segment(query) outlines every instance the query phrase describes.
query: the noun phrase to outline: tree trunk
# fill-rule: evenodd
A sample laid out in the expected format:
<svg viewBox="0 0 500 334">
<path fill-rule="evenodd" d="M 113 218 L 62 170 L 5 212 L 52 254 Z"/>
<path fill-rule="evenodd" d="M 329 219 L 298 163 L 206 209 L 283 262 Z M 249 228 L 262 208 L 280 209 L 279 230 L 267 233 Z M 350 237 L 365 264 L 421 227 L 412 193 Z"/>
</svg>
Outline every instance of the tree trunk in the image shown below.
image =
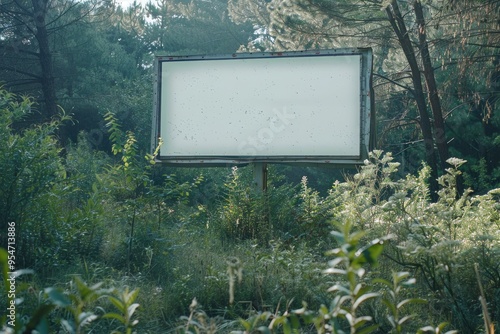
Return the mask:
<svg viewBox="0 0 500 334">
<path fill-rule="evenodd" d="M 49 36 L 45 20 L 46 16 L 48 0 L 32 0 L 33 10 L 33 16 L 36 27 L 35 30 L 35 36 L 38 42 L 39 50 L 39 58 L 41 69 L 41 82 L 45 105 L 45 112 L 47 119 L 57 114 L 57 104 L 55 84 L 53 73 L 53 69 L 52 56 L 49 45 Z"/>
<path fill-rule="evenodd" d="M 415 98 L 420 118 L 419 122 L 424 141 L 425 148 L 426 162 L 431 169 L 430 190 L 432 200 L 437 200 L 437 195 L 438 185 L 437 181 L 438 173 L 436 157 L 434 147 L 434 140 L 432 131 L 432 127 L 426 105 L 426 102 L 422 84 L 420 69 L 417 62 L 414 50 L 405 25 L 404 20 L 398 5 L 397 0 L 392 0 L 391 5 L 386 8 L 386 12 L 390 23 L 395 33 L 402 48 L 411 70 L 411 76 L 414 87 L 412 91 Z"/>
<path fill-rule="evenodd" d="M 448 147 L 445 134 L 445 127 L 442 114 L 442 110 L 433 68 L 432 63 L 430 58 L 430 54 L 426 37 L 425 22 L 422 7 L 420 1 L 418 0 L 414 2 L 414 7 L 416 19 L 418 25 L 419 47 L 424 69 L 424 76 L 428 92 L 428 96 L 434 119 L 434 136 L 443 171 L 446 167 L 446 161 L 449 157 L 448 152 Z"/>
</svg>

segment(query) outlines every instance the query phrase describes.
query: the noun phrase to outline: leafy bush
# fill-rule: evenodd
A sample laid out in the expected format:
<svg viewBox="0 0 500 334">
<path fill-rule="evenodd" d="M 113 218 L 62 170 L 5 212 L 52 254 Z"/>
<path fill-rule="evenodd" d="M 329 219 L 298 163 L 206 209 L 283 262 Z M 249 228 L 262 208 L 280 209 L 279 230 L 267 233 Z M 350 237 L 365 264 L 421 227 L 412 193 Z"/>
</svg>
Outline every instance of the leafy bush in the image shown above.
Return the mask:
<svg viewBox="0 0 500 334">
<path fill-rule="evenodd" d="M 459 195 L 457 189 L 457 179 L 460 175 L 460 166 L 466 162 L 459 159 L 449 159 L 450 168 L 439 180 L 438 202 L 431 202 L 428 185 L 429 170 L 425 165 L 417 176 L 408 175 L 405 179 L 395 179 L 399 163 L 392 162 L 392 156 L 375 150 L 356 175 L 341 183 L 337 181 L 325 199 L 309 194 L 317 202 L 327 206 L 340 231 L 335 233 L 338 245 L 331 253 L 336 256 L 327 271 L 339 277 L 330 290 L 335 293 L 329 306 L 322 307 L 317 311 L 298 310 L 293 312 L 289 303 L 284 311 L 280 311 L 279 302 L 274 301 L 265 308 L 275 308 L 275 312 L 267 311 L 261 304 L 260 311 L 242 321 L 245 333 L 302 330 L 307 322 L 319 332 L 336 332 L 367 333 L 377 329 L 383 332 L 405 332 L 434 333 L 443 332 L 446 322 L 463 332 L 478 332 L 498 321 L 497 299 L 499 292 L 498 262 L 490 262 L 499 251 L 499 189 L 491 190 L 486 195 L 473 196 L 470 189 Z M 269 258 L 289 258 L 288 248 L 284 248 Z M 299 267 L 302 259 L 293 259 L 289 266 Z M 186 329 L 198 331 L 196 324 L 186 324 Z M 278 276 L 269 276 L 266 281 L 274 285 L 273 277 L 282 277 L 282 271 Z M 477 280 L 487 287 L 481 295 Z M 369 270 L 362 264 L 379 263 Z M 423 296 L 429 302 L 421 305 Z M 412 291 L 406 290 L 406 286 L 413 286 Z M 475 276 L 476 263 L 479 270 Z M 429 327 L 428 323 L 439 323 Z M 284 286 L 291 287 L 291 281 Z M 385 305 L 385 309 L 380 308 L 381 303 Z"/>
<path fill-rule="evenodd" d="M 76 276 L 71 282 L 67 290 L 51 287 L 46 288 L 39 292 L 37 304 L 33 309 L 30 304 L 23 312 L 23 296 L 35 292 L 16 289 L 16 300 L 12 299 L 15 303 L 16 310 L 13 314 L 13 318 L 2 317 L 2 333 L 31 333 L 35 331 L 41 334 L 46 334 L 61 330 L 66 333 L 75 334 L 87 332 L 88 327 L 107 332 L 131 334 L 133 328 L 138 322 L 135 318 L 135 312 L 139 304 L 135 303 L 139 290 L 130 291 L 127 287 L 119 289 L 115 288 L 102 288 L 103 282 L 90 286 Z M 0 263 L 4 277 L 3 286 L 6 295 L 12 296 L 7 293 L 9 284 L 7 279 L 14 278 L 19 285 L 19 276 L 27 272 L 23 269 L 7 275 L 8 268 L 7 253 L 5 249 L 0 248 Z M 118 321 L 105 324 L 96 324 L 97 319 L 110 319 Z M 107 312 L 103 307 L 111 308 L 110 305 L 114 306 L 115 311 Z"/>
<path fill-rule="evenodd" d="M 14 221 L 16 225 L 17 239 L 17 250 L 21 266 L 35 266 L 40 269 L 58 264 L 59 253 L 53 249 L 51 254 L 47 253 L 47 245 L 52 246 L 57 245 L 60 241 L 61 236 L 57 233 L 60 227 L 58 222 L 53 219 L 51 209 L 60 203 L 55 203 L 59 200 L 54 194 L 54 188 L 65 177 L 65 173 L 55 133 L 59 126 L 70 119 L 66 114 L 62 114 L 55 118 L 51 122 L 25 128 L 19 127 L 19 122 L 33 111 L 35 106 L 32 100 L 26 97 L 19 97 L 0 88 L 0 140 L 2 144 L 0 148 L 0 182 L 2 189 L 0 193 L 0 230 L 6 231 L 8 222 Z M 2 233 L 0 237 L 0 244 L 6 245 L 6 234 Z"/>
<path fill-rule="evenodd" d="M 251 186 L 251 182 L 241 180 L 240 170 L 236 167 L 232 167 L 232 172 L 225 184 L 226 193 L 221 213 L 220 226 L 224 238 L 244 240 L 249 239 L 259 240 L 264 243 L 270 238 L 271 230 L 269 212 L 269 208 L 266 201 L 266 196 L 262 193 L 260 193 Z"/>
<path fill-rule="evenodd" d="M 361 228 L 369 230 L 371 235 L 384 235 L 391 234 L 395 236 L 384 253 L 386 260 L 380 264 L 388 274 L 393 271 L 408 271 L 417 279 L 420 296 L 428 296 L 429 303 L 428 310 L 429 322 L 434 322 L 438 319 L 449 321 L 454 326 L 466 332 L 476 332 L 482 325 L 482 317 L 471 317 L 471 314 L 481 314 L 477 281 L 474 272 L 474 263 L 481 263 L 481 277 L 490 288 L 486 296 L 487 300 L 496 301 L 499 292 L 498 277 L 498 266 L 488 263 L 489 255 L 498 252 L 499 240 L 498 229 L 500 222 L 498 212 L 498 190 L 492 190 L 485 195 L 472 196 L 472 190 L 468 189 L 463 194 L 459 194 L 456 187 L 457 179 L 460 175 L 460 166 L 466 162 L 459 159 L 449 159 L 450 169 L 438 180 L 441 187 L 437 203 L 430 202 L 429 190 L 426 181 L 429 176 L 429 168 L 423 167 L 417 176 L 408 175 L 405 179 L 396 180 L 393 176 L 397 170 L 398 164 L 392 162 L 392 155 L 376 151 L 371 153 L 371 158 L 354 177 L 343 183 L 335 185 L 330 195 L 331 201 L 335 203 L 336 217 L 343 221 L 350 219 L 356 220 Z M 492 314 L 497 320 L 499 314 L 493 302 Z"/>
</svg>

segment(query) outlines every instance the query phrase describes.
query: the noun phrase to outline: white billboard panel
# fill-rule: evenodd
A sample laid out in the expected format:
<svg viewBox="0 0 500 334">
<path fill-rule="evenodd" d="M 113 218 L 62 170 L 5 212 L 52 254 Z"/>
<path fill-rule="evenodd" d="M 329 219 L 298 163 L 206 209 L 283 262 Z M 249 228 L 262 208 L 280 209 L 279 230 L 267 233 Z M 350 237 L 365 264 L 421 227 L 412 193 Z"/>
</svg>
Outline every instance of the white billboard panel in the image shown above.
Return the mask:
<svg viewBox="0 0 500 334">
<path fill-rule="evenodd" d="M 345 49 L 308 52 L 234 54 L 226 56 L 203 56 L 157 57 L 154 122 L 154 146 L 159 136 L 164 140 L 158 158 L 162 162 L 196 164 L 200 163 L 215 164 L 258 162 L 285 162 L 350 163 L 362 161 L 368 149 L 370 130 L 370 113 L 371 51 L 367 49 Z"/>
</svg>

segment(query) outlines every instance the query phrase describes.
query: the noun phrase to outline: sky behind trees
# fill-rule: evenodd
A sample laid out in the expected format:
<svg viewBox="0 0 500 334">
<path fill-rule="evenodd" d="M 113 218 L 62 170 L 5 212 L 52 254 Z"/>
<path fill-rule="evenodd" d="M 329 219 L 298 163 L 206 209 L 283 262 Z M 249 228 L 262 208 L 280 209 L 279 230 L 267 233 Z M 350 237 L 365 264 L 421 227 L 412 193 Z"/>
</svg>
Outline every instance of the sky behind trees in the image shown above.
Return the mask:
<svg viewBox="0 0 500 334">
<path fill-rule="evenodd" d="M 135 2 L 143 6 L 144 6 L 149 2 L 152 0 L 115 0 L 117 4 L 118 4 L 123 8 L 125 9 L 129 7 Z"/>
</svg>

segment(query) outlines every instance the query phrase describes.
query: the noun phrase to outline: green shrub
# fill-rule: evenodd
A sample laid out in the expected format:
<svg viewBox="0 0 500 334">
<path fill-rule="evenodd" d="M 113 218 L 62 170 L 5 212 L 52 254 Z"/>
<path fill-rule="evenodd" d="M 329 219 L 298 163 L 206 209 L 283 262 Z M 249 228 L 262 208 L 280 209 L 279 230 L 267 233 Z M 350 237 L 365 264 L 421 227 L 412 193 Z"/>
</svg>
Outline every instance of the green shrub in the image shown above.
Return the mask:
<svg viewBox="0 0 500 334">
<path fill-rule="evenodd" d="M 16 242 L 19 264 L 24 267 L 32 267 L 42 270 L 58 264 L 60 255 L 57 249 L 62 237 L 57 233 L 61 227 L 58 221 L 53 220 L 51 208 L 62 204 L 54 190 L 65 176 L 65 171 L 60 154 L 61 150 L 55 137 L 55 132 L 62 123 L 70 120 L 69 116 L 62 113 L 50 122 L 23 128 L 19 125 L 20 121 L 31 113 L 35 107 L 33 101 L 26 97 L 19 97 L 0 88 L 0 159 L 0 184 L 2 188 L 0 192 L 0 230 L 7 231 L 7 222 L 16 222 Z M 6 233 L 0 233 L 0 244 L 6 245 Z"/>
</svg>

